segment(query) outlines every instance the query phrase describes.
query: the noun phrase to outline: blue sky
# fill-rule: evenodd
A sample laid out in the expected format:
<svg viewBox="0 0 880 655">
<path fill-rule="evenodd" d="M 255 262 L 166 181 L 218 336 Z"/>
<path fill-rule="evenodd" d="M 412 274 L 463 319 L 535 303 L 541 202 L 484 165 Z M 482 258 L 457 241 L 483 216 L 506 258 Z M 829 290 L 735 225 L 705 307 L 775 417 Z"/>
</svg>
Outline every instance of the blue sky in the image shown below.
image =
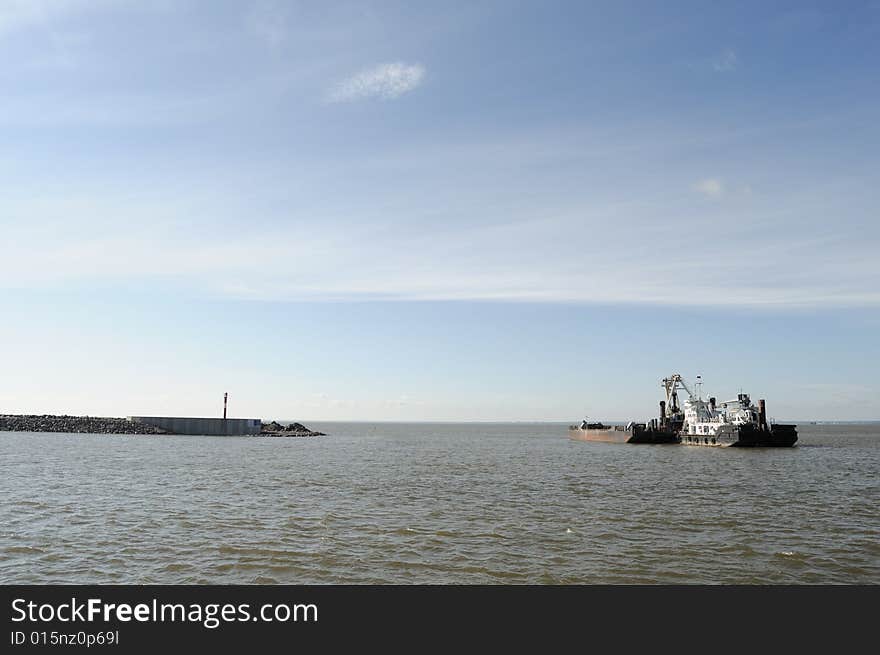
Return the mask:
<svg viewBox="0 0 880 655">
<path fill-rule="evenodd" d="M 569 3 L 479 2 L 457 3 L 133 2 L 104 0 L 0 1 L 0 224 L 5 246 L 0 263 L 0 412 L 214 414 L 223 391 L 231 392 L 233 414 L 270 418 L 395 420 L 641 418 L 652 414 L 662 376 L 674 371 L 706 379 L 706 390 L 722 398 L 742 389 L 767 398 L 771 415 L 803 419 L 879 418 L 880 276 L 878 202 L 880 3 Z"/>
</svg>

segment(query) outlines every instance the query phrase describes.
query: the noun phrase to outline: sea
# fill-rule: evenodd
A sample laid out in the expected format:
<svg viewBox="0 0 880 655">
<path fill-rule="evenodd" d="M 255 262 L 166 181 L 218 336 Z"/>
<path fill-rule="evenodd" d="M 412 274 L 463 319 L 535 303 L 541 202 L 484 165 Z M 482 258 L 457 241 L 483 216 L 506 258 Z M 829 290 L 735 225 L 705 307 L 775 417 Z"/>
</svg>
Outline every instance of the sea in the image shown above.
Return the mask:
<svg viewBox="0 0 880 655">
<path fill-rule="evenodd" d="M 0 583 L 233 584 L 880 584 L 880 424 L 801 424 L 798 446 L 788 449 L 743 449 L 571 442 L 562 423 L 308 423 L 328 436 L 300 438 L 93 435 L 0 432 Z"/>
</svg>

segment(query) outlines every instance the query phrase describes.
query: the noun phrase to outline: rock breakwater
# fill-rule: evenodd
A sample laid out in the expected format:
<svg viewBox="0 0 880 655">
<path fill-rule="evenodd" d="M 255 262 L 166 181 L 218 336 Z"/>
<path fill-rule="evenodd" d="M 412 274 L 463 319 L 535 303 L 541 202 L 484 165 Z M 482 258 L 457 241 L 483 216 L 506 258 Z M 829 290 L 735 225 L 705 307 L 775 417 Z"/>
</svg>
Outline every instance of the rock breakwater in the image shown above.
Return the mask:
<svg viewBox="0 0 880 655">
<path fill-rule="evenodd" d="M 0 415 L 0 431 L 70 433 L 143 435 L 173 434 L 173 432 L 142 422 L 133 422 L 125 418 L 60 415 Z M 275 421 L 262 424 L 261 434 L 253 436 L 278 437 L 298 437 L 325 436 L 323 432 L 314 431 L 299 423 L 284 425 Z"/>
<path fill-rule="evenodd" d="M 135 434 L 146 435 L 167 433 L 163 430 L 146 424 L 131 422 L 124 418 L 57 415 L 0 415 L 0 431 L 41 432 L 79 433 L 100 434 Z"/>
<path fill-rule="evenodd" d="M 275 421 L 262 425 L 260 436 L 273 437 L 297 437 L 326 436 L 325 433 L 311 430 L 299 423 L 295 422 L 285 426 Z"/>
</svg>

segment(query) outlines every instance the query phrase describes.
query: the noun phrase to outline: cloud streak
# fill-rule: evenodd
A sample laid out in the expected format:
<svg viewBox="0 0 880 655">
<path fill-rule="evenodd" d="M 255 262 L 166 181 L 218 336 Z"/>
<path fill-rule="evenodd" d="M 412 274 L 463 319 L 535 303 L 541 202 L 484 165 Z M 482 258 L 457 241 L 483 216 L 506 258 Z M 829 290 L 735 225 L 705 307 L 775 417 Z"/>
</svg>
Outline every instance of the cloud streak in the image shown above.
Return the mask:
<svg viewBox="0 0 880 655">
<path fill-rule="evenodd" d="M 401 62 L 383 64 L 370 69 L 364 70 L 337 84 L 328 95 L 328 101 L 333 103 L 346 102 L 370 98 L 394 99 L 415 89 L 422 83 L 425 75 L 425 68 L 420 64 L 408 64 Z"/>
<path fill-rule="evenodd" d="M 724 192 L 724 186 L 721 180 L 714 178 L 708 178 L 697 182 L 694 186 L 694 190 L 709 197 L 716 198 L 721 196 Z"/>
<path fill-rule="evenodd" d="M 738 64 L 738 59 L 736 54 L 732 49 L 727 49 L 712 60 L 711 64 L 713 71 L 721 73 L 726 72 L 730 72 L 736 69 Z"/>
<path fill-rule="evenodd" d="M 287 16 L 282 7 L 275 3 L 263 1 L 253 6 L 247 15 L 245 21 L 247 29 L 252 35 L 265 43 L 272 48 L 276 48 L 282 45 L 287 39 Z"/>
<path fill-rule="evenodd" d="M 655 248 L 668 253 L 681 248 L 680 235 L 687 227 L 670 222 L 667 235 L 656 234 L 635 243 L 629 238 L 636 226 L 625 218 L 581 212 L 578 217 L 531 220 L 469 228 L 465 231 L 434 229 L 426 233 L 390 235 L 366 226 L 300 226 L 250 234 L 233 242 L 219 237 L 207 238 L 204 228 L 190 233 L 170 217 L 161 234 L 151 234 L 154 224 L 138 233 L 94 226 L 70 231 L 49 240 L 50 228 L 22 227 L 7 234 L 15 245 L 0 262 L 0 288 L 66 288 L 72 285 L 110 284 L 125 287 L 140 280 L 167 283 L 214 297 L 271 301 L 304 300 L 466 300 L 788 308 L 850 306 L 880 306 L 880 295 L 873 283 L 877 275 L 869 243 L 848 247 L 848 259 L 823 255 L 836 245 L 827 239 L 795 240 L 789 235 L 764 235 L 767 243 L 755 243 L 747 232 L 743 241 L 731 230 L 728 241 L 711 240 L 684 259 L 657 257 Z M 32 252 L 38 252 L 54 265 L 50 267 L 32 267 Z M 91 208 L 99 214 L 116 213 L 111 206 Z M 806 259 L 821 264 L 805 270 L 801 263 Z M 748 267 L 742 266 L 742 251 L 749 249 Z M 602 241 L 589 240 L 586 235 L 602 232 Z M 621 266 L 621 249 L 625 243 L 627 266 Z M 853 270 L 853 262 L 864 261 L 864 270 Z M 681 280 L 694 280 L 684 290 Z"/>
<path fill-rule="evenodd" d="M 40 26 L 45 27 L 56 21 L 80 12 L 117 8 L 124 4 L 113 0 L 5 0 L 0 3 L 0 38 L 21 31 Z"/>
</svg>

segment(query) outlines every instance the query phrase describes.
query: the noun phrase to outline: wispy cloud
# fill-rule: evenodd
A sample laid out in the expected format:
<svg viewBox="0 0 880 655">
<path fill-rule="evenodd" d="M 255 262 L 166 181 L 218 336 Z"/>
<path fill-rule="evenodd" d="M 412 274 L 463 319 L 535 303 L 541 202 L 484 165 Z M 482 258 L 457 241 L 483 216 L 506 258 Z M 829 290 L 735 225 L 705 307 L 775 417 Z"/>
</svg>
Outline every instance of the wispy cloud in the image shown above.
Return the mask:
<svg viewBox="0 0 880 655">
<path fill-rule="evenodd" d="M 288 32 L 287 25 L 287 13 L 278 3 L 265 0 L 254 5 L 248 13 L 245 20 L 247 30 L 254 36 L 273 48 L 279 47 L 286 41 Z"/>
<path fill-rule="evenodd" d="M 736 53 L 731 49 L 727 49 L 711 60 L 712 69 L 717 72 L 729 72 L 735 70 L 738 64 L 738 59 Z"/>
<path fill-rule="evenodd" d="M 64 13 L 71 8 L 69 2 L 47 5 L 41 2 L 14 1 L 0 3 L 0 36 L 44 22 L 49 17 L 50 13 Z"/>
<path fill-rule="evenodd" d="M 1 0 L 0 5 L 0 37 L 8 34 L 40 25 L 45 26 L 55 20 L 77 12 L 107 8 L 118 6 L 119 2 L 114 3 L 113 0 Z"/>
<path fill-rule="evenodd" d="M 714 178 L 707 178 L 696 183 L 693 188 L 697 191 L 709 197 L 720 197 L 724 192 L 724 186 L 721 180 Z"/>
<path fill-rule="evenodd" d="M 631 232 L 647 228 L 627 210 L 594 212 L 582 208 L 571 216 L 451 229 L 439 225 L 414 232 L 378 230 L 374 226 L 332 223 L 255 229 L 235 241 L 184 225 L 189 209 L 168 209 L 158 233 L 155 219 L 162 205 L 148 203 L 136 212 L 122 209 L 123 200 L 73 206 L 68 199 L 54 202 L 37 212 L 48 216 L 83 216 L 74 226 L 54 218 L 7 229 L 5 235 L 13 246 L 0 262 L 0 289 L 66 288 L 70 285 L 168 283 L 212 296 L 262 300 L 460 300 L 617 303 L 752 307 L 879 306 L 872 243 L 847 244 L 847 258 L 837 256 L 842 245 L 828 239 L 793 239 L 790 233 L 765 233 L 766 242 L 754 243 L 751 230 L 729 232 L 727 240 L 707 240 L 701 249 L 685 259 L 656 258 L 656 249 L 672 251 L 681 247 L 680 237 L 696 221 L 672 219 L 639 243 L 632 243 Z M 97 225 L 95 216 L 121 216 L 127 211 L 129 220 L 114 227 L 109 217 Z M 38 252 L 54 265 L 50 267 L 32 267 L 32 252 Z M 683 294 L 677 281 L 695 277 L 700 278 Z M 625 247 L 632 264 L 622 269 L 619 265 L 621 248 Z M 5 215 L 20 215 L 28 208 L 10 206 Z M 741 253 L 746 246 L 751 256 L 744 268 Z M 817 263 L 807 270 L 801 265 L 806 259 Z M 864 262 L 863 268 L 854 271 L 852 261 Z"/>
<path fill-rule="evenodd" d="M 379 65 L 370 69 L 362 71 L 336 85 L 328 95 L 328 101 L 333 102 L 343 102 L 375 97 L 387 99 L 396 98 L 417 88 L 424 78 L 425 68 L 420 64 L 408 64 L 400 62 Z"/>
<path fill-rule="evenodd" d="M 665 179 L 645 188 L 636 200 L 625 189 L 634 168 L 600 177 L 591 167 L 612 160 L 613 149 L 599 148 L 607 139 L 574 138 L 570 130 L 537 138 L 447 140 L 442 147 L 417 144 L 386 157 L 371 155 L 341 163 L 333 156 L 333 175 L 326 179 L 319 159 L 313 170 L 294 169 L 301 188 L 288 195 L 271 193 L 278 176 L 256 174 L 257 168 L 203 171 L 191 190 L 168 185 L 133 197 L 125 182 L 83 178 L 76 193 L 35 180 L 0 197 L 0 221 L 8 251 L 0 260 L 0 288 L 28 289 L 173 284 L 201 295 L 263 300 L 461 300 L 617 303 L 784 308 L 847 306 L 880 307 L 880 273 L 869 212 L 846 204 L 867 189 L 867 177 L 801 188 L 795 193 L 768 193 L 772 179 L 755 170 L 756 195 L 746 202 L 741 177 L 727 160 L 723 176 L 711 160 L 679 190 L 710 201 L 697 203 L 669 190 Z M 606 137 L 628 162 L 642 160 L 651 179 L 678 135 L 646 145 L 639 135 L 632 139 L 644 146 L 634 155 L 627 140 L 616 132 Z M 26 181 L 43 161 L 0 160 L 0 178 Z M 266 182 L 253 188 L 259 207 L 228 189 L 245 169 Z M 594 181 L 592 193 L 559 197 L 557 180 L 580 180 L 586 170 Z M 702 234 L 701 246 L 685 258 L 657 258 L 656 251 L 679 251 L 683 235 Z M 825 216 L 850 208 L 854 213 L 829 226 Z M 33 267 L 33 252 L 52 262 L 52 267 Z M 579 162 L 572 151 L 600 153 Z M 234 227 L 234 240 L 216 225 Z M 712 230 L 715 224 L 725 225 L 721 238 Z M 619 267 L 621 251 L 626 253 L 628 267 Z M 694 280 L 683 294 L 680 280 Z M 184 175 L 194 175 L 191 166 L 183 164 Z"/>
</svg>

